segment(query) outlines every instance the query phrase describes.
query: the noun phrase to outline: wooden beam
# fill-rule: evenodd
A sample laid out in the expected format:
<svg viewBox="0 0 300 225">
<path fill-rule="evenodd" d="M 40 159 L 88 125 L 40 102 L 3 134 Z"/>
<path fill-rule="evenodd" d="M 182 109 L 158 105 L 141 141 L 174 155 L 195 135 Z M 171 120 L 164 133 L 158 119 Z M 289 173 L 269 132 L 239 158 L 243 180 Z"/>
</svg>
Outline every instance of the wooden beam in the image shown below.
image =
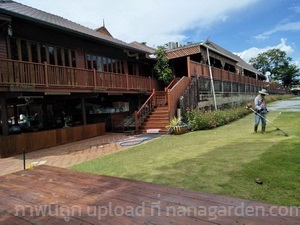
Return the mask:
<svg viewBox="0 0 300 225">
<path fill-rule="evenodd" d="M 3 95 L 0 96 L 1 108 L 1 112 L 2 128 L 2 134 L 6 136 L 9 135 L 9 130 L 8 117 L 7 106 L 5 98 L 5 96 Z"/>
</svg>

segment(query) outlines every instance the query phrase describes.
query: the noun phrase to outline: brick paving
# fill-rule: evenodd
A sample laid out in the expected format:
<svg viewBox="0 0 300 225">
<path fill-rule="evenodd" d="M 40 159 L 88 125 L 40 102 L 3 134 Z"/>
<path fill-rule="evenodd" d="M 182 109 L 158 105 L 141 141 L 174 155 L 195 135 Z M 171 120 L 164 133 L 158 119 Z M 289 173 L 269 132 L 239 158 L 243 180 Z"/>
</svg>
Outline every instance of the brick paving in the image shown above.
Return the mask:
<svg viewBox="0 0 300 225">
<path fill-rule="evenodd" d="M 75 142 L 48 148 L 32 152 L 26 153 L 26 166 L 33 164 L 42 165 L 42 164 L 59 167 L 66 168 L 76 164 L 106 155 L 121 151 L 128 148 L 128 146 L 121 146 L 120 144 L 122 140 L 134 138 L 134 136 L 129 136 L 123 133 L 106 133 L 105 135 L 92 138 Z M 0 158 L 0 175 L 4 175 L 21 170 L 23 170 L 23 155 L 19 155 L 7 158 Z"/>
</svg>

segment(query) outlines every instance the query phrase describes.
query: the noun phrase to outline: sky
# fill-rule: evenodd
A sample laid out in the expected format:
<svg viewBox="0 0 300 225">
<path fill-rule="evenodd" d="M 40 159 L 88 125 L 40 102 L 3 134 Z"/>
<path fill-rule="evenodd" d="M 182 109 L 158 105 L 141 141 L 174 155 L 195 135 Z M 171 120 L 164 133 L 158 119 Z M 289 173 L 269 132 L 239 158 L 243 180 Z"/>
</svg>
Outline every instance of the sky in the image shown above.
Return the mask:
<svg viewBox="0 0 300 225">
<path fill-rule="evenodd" d="M 300 66 L 300 0 L 184 0 L 91 0 L 87 1 L 77 0 L 14 0 L 20 3 L 57 15 L 95 30 L 102 26 L 104 21 L 107 28 L 114 38 L 130 43 L 134 41 L 145 42 L 151 47 L 161 46 L 169 42 L 179 42 L 183 44 L 202 42 L 209 40 L 226 49 L 240 56 L 247 62 L 252 58 L 272 48 L 278 48 L 286 52 L 293 60 L 292 62 Z"/>
</svg>

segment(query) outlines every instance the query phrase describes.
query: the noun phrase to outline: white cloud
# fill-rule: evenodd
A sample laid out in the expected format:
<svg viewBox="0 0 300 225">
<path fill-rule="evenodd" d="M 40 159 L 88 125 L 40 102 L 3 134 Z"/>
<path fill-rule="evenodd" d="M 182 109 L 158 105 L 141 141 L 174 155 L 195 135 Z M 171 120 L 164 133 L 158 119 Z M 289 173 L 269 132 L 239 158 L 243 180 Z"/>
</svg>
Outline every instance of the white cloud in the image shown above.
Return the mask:
<svg viewBox="0 0 300 225">
<path fill-rule="evenodd" d="M 77 1 L 71 0 L 62 0 L 64 1 L 50 0 L 45 1 L 37 0 L 22 0 L 22 4 L 28 5 L 63 17 L 70 20 L 94 29 L 101 26 L 104 18 L 106 27 L 115 38 L 128 42 L 137 41 L 145 41 L 151 46 L 164 44 L 170 41 L 183 41 L 188 37 L 182 36 L 183 31 L 197 28 L 197 30 L 211 25 L 216 22 L 226 22 L 231 14 L 259 1 L 260 0 L 227 0 L 225 5 L 224 0 L 205 1 L 207 0 L 187 0 L 183 1 L 179 0 L 115 0 L 110 1 L 104 0 Z"/>
<path fill-rule="evenodd" d="M 252 58 L 254 58 L 258 56 L 258 54 L 268 51 L 268 50 L 276 48 L 286 52 L 287 55 L 289 55 L 293 53 L 294 52 L 294 48 L 286 43 L 287 40 L 285 38 L 281 38 L 281 43 L 275 46 L 269 46 L 262 48 L 253 47 L 244 51 L 240 53 L 235 53 L 247 62 Z"/>
<path fill-rule="evenodd" d="M 284 24 L 280 24 L 278 25 L 274 28 L 264 32 L 263 33 L 256 36 L 254 37 L 257 39 L 261 39 L 263 40 L 269 38 L 270 35 L 278 32 L 285 31 L 300 31 L 300 21 L 298 22 L 293 22 Z"/>
</svg>

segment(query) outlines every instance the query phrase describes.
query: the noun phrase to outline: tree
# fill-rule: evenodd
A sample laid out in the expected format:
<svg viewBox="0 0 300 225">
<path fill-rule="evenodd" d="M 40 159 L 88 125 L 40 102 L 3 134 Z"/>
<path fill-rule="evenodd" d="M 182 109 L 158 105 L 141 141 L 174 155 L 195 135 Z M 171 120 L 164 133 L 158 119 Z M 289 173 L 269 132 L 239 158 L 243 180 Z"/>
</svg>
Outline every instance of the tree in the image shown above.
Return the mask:
<svg viewBox="0 0 300 225">
<path fill-rule="evenodd" d="M 283 51 L 279 49 L 272 49 L 260 54 L 255 58 L 251 58 L 249 62 L 258 70 L 264 74 L 266 74 L 266 72 L 270 72 L 271 79 L 277 81 L 281 82 L 283 85 L 288 87 L 299 80 L 299 75 L 300 70 L 295 64 L 291 64 L 292 58 L 287 56 L 285 51 Z"/>
<path fill-rule="evenodd" d="M 154 71 L 157 75 L 159 80 L 163 81 L 166 85 L 167 84 L 173 79 L 173 74 L 171 69 L 169 65 L 169 61 L 165 54 L 165 47 L 161 46 L 159 46 L 155 53 L 157 61 L 154 67 Z"/>
</svg>

